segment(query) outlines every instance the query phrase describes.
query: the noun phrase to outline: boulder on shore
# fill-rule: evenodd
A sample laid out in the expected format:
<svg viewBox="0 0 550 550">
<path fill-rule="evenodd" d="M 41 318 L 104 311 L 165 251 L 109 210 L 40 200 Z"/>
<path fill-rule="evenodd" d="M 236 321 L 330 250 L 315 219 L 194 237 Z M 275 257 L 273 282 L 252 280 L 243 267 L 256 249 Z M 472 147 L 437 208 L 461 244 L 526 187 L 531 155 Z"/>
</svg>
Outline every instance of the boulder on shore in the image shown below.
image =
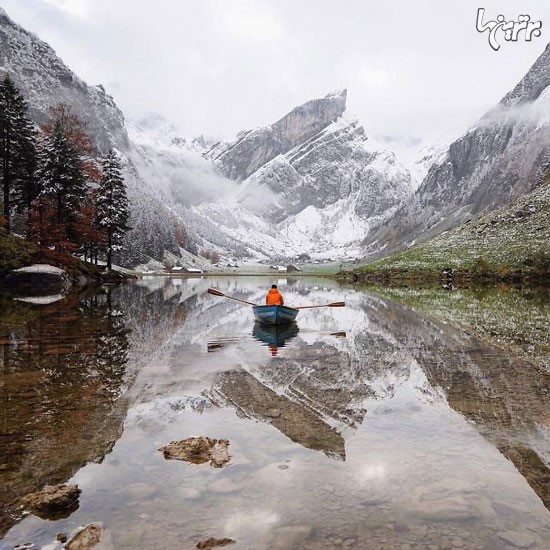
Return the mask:
<svg viewBox="0 0 550 550">
<path fill-rule="evenodd" d="M 71 286 L 71 281 L 68 275 L 64 270 L 57 267 L 45 264 L 36 264 L 34 265 L 22 268 L 12 271 L 5 279 L 5 286 L 11 293 L 20 296 L 33 296 L 31 297 L 54 295 L 67 293 Z"/>
<path fill-rule="evenodd" d="M 26 495 L 19 502 L 24 508 L 42 519 L 61 519 L 67 517 L 78 508 L 78 501 L 81 490 L 77 485 L 47 485 L 40 491 Z"/>
<path fill-rule="evenodd" d="M 192 437 L 184 440 L 174 441 L 160 448 L 159 451 L 163 452 L 165 459 L 181 460 L 195 464 L 203 464 L 209 462 L 212 467 L 216 468 L 220 468 L 226 465 L 230 459 L 229 450 L 228 452 L 229 441 L 225 439 L 213 439 L 201 436 L 202 437 Z"/>
</svg>

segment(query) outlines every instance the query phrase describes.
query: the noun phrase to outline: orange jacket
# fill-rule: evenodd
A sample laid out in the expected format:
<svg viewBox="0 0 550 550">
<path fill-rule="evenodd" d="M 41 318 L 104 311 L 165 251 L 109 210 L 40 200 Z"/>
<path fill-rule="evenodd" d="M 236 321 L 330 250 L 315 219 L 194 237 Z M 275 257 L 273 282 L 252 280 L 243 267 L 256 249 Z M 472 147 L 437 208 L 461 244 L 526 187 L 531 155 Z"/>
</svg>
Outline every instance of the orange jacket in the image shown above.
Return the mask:
<svg viewBox="0 0 550 550">
<path fill-rule="evenodd" d="M 273 289 L 273 288 L 268 291 L 268 293 L 266 297 L 266 305 L 282 305 L 284 304 L 284 300 L 282 295 L 279 291 L 278 289 Z"/>
</svg>

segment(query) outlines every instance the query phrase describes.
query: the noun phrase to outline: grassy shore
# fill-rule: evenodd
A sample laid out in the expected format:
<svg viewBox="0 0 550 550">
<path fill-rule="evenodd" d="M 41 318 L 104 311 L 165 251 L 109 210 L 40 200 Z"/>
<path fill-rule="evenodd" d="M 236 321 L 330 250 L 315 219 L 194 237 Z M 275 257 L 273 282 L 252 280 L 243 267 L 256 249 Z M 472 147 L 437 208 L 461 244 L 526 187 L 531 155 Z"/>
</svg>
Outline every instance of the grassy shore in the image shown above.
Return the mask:
<svg viewBox="0 0 550 550">
<path fill-rule="evenodd" d="M 86 282 L 90 284 L 109 282 L 117 283 L 134 276 L 127 269 L 120 272 L 105 273 L 104 268 L 81 260 L 75 256 L 67 253 L 61 253 L 48 249 L 40 249 L 33 244 L 19 236 L 7 233 L 0 228 L 0 289 L 10 291 L 9 286 L 6 282 L 6 277 L 11 271 L 34 264 L 43 263 L 56 266 L 64 269 L 73 281 Z"/>
<path fill-rule="evenodd" d="M 454 230 L 448 231 L 426 242 L 417 244 L 403 251 L 369 263 L 343 275 L 347 279 L 353 278 L 365 281 L 389 283 L 412 282 L 448 282 L 451 278 L 454 282 L 525 281 L 535 284 L 548 284 L 550 280 L 550 183 L 544 182 L 535 189 L 512 204 L 494 211 Z"/>
<path fill-rule="evenodd" d="M 36 247 L 27 241 L 17 236 L 7 234 L 5 231 L 0 229 L 0 280 L 8 274 L 12 270 L 20 268 L 30 264 L 37 251 Z"/>
</svg>

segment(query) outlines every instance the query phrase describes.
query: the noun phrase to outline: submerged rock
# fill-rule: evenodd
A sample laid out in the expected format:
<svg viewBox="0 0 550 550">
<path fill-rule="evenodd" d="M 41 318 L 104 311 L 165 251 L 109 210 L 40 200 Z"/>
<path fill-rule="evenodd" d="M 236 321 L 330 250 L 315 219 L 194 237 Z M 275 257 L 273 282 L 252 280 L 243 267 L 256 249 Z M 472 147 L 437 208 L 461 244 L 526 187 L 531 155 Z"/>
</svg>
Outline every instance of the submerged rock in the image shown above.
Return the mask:
<svg viewBox="0 0 550 550">
<path fill-rule="evenodd" d="M 196 548 L 201 549 L 209 549 L 217 547 L 223 547 L 236 542 L 230 538 L 216 539 L 212 537 L 204 541 L 200 542 L 196 545 Z"/>
<path fill-rule="evenodd" d="M 81 529 L 64 547 L 65 550 L 88 550 L 94 547 L 100 543 L 105 529 L 99 524 L 90 524 Z"/>
<path fill-rule="evenodd" d="M 413 489 L 403 504 L 407 510 L 407 514 L 433 521 L 463 521 L 482 518 L 489 518 L 494 517 L 495 513 L 488 498 L 483 493 L 483 485 L 456 479 L 449 479 L 425 485 Z"/>
<path fill-rule="evenodd" d="M 230 456 L 228 451 L 229 441 L 225 439 L 219 440 L 201 436 L 199 437 L 192 437 L 184 440 L 172 442 L 160 448 L 159 451 L 163 452 L 165 459 L 181 460 L 195 464 L 202 464 L 209 462 L 212 467 L 219 468 L 225 466 L 230 460 Z"/>
<path fill-rule="evenodd" d="M 499 537 L 504 541 L 516 548 L 530 548 L 534 546 L 536 542 L 535 537 L 531 534 L 527 532 L 513 531 L 510 530 L 499 534 Z"/>
<path fill-rule="evenodd" d="M 77 485 L 47 485 L 40 491 L 27 495 L 20 500 L 20 504 L 35 515 L 43 519 L 61 519 L 68 516 L 78 508 L 78 499 L 81 492 Z"/>
<path fill-rule="evenodd" d="M 300 548 L 311 535 L 314 529 L 309 525 L 290 525 L 292 526 L 279 527 L 275 531 L 271 546 L 274 550 L 279 549 L 281 550 L 289 548 Z M 338 543 L 341 544 L 342 540 Z"/>
</svg>

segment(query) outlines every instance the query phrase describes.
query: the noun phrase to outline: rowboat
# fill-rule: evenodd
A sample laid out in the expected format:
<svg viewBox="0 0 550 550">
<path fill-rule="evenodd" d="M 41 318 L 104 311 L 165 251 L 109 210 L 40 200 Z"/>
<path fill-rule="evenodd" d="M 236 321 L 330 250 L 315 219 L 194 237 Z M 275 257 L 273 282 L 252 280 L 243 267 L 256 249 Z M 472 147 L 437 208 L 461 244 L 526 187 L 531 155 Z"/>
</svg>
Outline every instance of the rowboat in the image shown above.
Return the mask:
<svg viewBox="0 0 550 550">
<path fill-rule="evenodd" d="M 298 309 L 282 305 L 258 305 L 253 307 L 253 312 L 256 319 L 259 323 L 270 325 L 282 325 L 290 323 L 294 321 L 299 313 Z"/>
</svg>

